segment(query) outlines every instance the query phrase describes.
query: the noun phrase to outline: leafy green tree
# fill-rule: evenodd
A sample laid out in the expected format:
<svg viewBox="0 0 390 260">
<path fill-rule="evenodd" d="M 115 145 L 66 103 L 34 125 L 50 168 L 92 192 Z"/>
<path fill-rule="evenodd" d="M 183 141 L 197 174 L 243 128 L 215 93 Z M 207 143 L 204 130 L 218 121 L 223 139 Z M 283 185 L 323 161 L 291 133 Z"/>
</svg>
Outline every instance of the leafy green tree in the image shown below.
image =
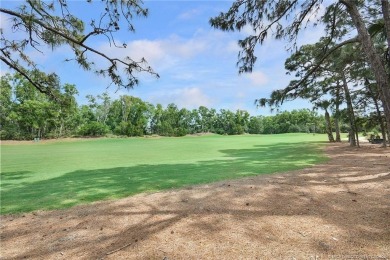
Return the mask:
<svg viewBox="0 0 390 260">
<path fill-rule="evenodd" d="M 64 134 L 59 131 L 65 127 L 65 123 L 73 121 L 72 116 L 77 112 L 77 107 L 74 96 L 76 93 L 72 91 L 72 87 L 68 85 L 61 86 L 59 78 L 55 79 L 56 85 L 54 89 L 56 90 L 59 102 L 55 102 L 46 95 L 39 92 L 32 84 L 19 74 L 9 75 L 1 77 L 1 98 L 2 122 L 1 126 L 2 134 L 1 139 L 23 139 L 55 137 Z M 32 79 L 45 80 L 51 76 L 38 71 L 33 71 L 28 74 Z M 70 125 L 69 131 L 77 126 Z"/>
<path fill-rule="evenodd" d="M 160 131 L 161 131 L 162 127 L 162 117 L 164 110 L 161 104 L 157 104 L 153 112 L 153 113 L 150 124 L 150 129 L 152 134 L 155 134 L 162 135 Z"/>
<path fill-rule="evenodd" d="M 128 115 L 128 120 L 130 128 L 129 130 L 129 134 L 127 135 L 134 136 L 142 136 L 146 134 L 147 132 L 148 122 L 150 121 L 151 113 L 151 106 L 147 103 L 138 98 L 133 98 L 132 106 L 131 107 L 130 112 Z"/>
<path fill-rule="evenodd" d="M 202 131 L 202 121 L 201 116 L 198 110 L 199 109 L 194 109 L 190 111 L 188 117 L 188 123 L 189 127 L 188 132 L 190 134 L 201 133 Z"/>
<path fill-rule="evenodd" d="M 58 119 L 55 124 L 56 124 L 57 132 L 56 136 L 60 137 L 65 136 L 69 136 L 73 134 L 74 130 L 79 125 L 79 121 L 77 116 L 78 112 L 78 105 L 75 97 L 78 93 L 75 85 L 71 84 L 64 84 L 61 89 L 62 89 L 63 93 L 61 97 L 61 103 L 60 101 L 61 106 L 58 106 Z"/>
<path fill-rule="evenodd" d="M 280 129 L 278 124 L 274 121 L 272 116 L 267 116 L 262 119 L 263 128 L 263 134 L 276 134 L 280 133 L 279 130 Z"/>
<path fill-rule="evenodd" d="M 250 115 L 247 111 L 243 110 L 237 110 L 235 116 L 236 134 L 240 134 L 247 133 L 248 131 L 248 127 Z"/>
<path fill-rule="evenodd" d="M 12 112 L 14 107 L 14 103 L 12 99 L 13 91 L 12 84 L 11 86 L 12 77 L 9 73 L 0 78 L 1 89 L 0 94 L 0 135 L 1 139 L 11 139 L 15 138 L 14 133 L 17 132 L 16 125 L 12 118 Z"/>
<path fill-rule="evenodd" d="M 248 133 L 253 134 L 262 134 L 264 130 L 263 127 L 262 121 L 262 117 L 258 116 L 256 117 L 252 116 L 251 118 L 250 116 L 248 127 Z"/>
<path fill-rule="evenodd" d="M 200 124 L 201 132 L 205 132 L 203 133 L 210 132 L 214 132 L 214 123 L 216 119 L 216 110 L 212 108 L 210 109 L 204 106 L 200 106 L 198 109 L 200 117 Z"/>
<path fill-rule="evenodd" d="M 142 136 L 148 133 L 148 128 L 151 116 L 154 107 L 138 98 L 126 95 L 122 95 L 119 99 L 112 102 L 108 109 L 106 117 L 108 124 L 114 133 L 119 135 L 136 136 Z M 104 108 L 105 107 L 104 103 L 108 103 L 107 98 L 105 98 L 103 103 L 100 107 Z"/>
<path fill-rule="evenodd" d="M 355 119 L 354 106 L 350 91 L 350 83 L 359 84 L 363 81 L 367 66 L 357 51 L 358 46 L 350 45 L 341 47 L 330 55 L 330 59 L 323 61 L 321 65 L 318 69 L 303 81 L 302 78 L 319 62 L 318 60 L 321 55 L 321 51 L 328 43 L 326 39 L 322 39 L 321 41 L 315 44 L 302 46 L 299 50 L 286 60 L 285 66 L 289 73 L 294 72 L 298 79 L 292 80 L 286 88 L 274 91 L 269 99 L 265 98 L 259 100 L 259 105 L 279 106 L 283 101 L 294 99 L 298 97 L 310 100 L 315 107 L 322 107 L 325 112 L 325 119 L 330 120 L 328 108 L 334 107 L 336 116 L 338 117 L 338 111 L 342 100 L 346 101 L 349 113 L 349 119 L 351 127 L 351 145 L 355 146 L 358 140 Z M 334 141 L 330 122 L 328 121 L 327 133 L 329 137 L 329 141 Z M 339 122 L 336 121 L 337 140 L 340 141 L 340 135 L 338 129 Z M 296 82 L 302 82 L 302 83 L 296 86 Z M 343 91 L 344 97 L 340 96 Z"/>
<path fill-rule="evenodd" d="M 94 113 L 90 105 L 81 105 L 78 112 L 78 117 L 80 124 L 80 125 L 85 124 L 91 121 L 96 121 L 96 118 Z"/>
<path fill-rule="evenodd" d="M 154 116 L 152 116 L 151 124 L 151 128 L 158 134 L 164 136 L 183 136 L 191 132 L 191 128 L 190 128 L 192 120 L 191 116 L 191 112 L 186 109 L 179 109 L 175 104 L 171 103 L 165 108 L 167 109 L 162 109 L 162 105 L 157 105 Z"/>
<path fill-rule="evenodd" d="M 121 117 L 122 112 L 122 108 L 121 101 L 117 99 L 116 99 L 112 101 L 108 115 L 106 123 L 106 125 L 110 128 L 111 132 L 115 132 L 115 129 L 119 124 L 121 122 L 122 116 Z"/>
<path fill-rule="evenodd" d="M 230 135 L 236 134 L 235 133 L 235 114 L 229 110 L 221 109 L 217 115 L 217 116 L 214 127 L 217 134 Z"/>
<path fill-rule="evenodd" d="M 13 78 L 12 83 L 14 86 L 15 103 L 13 109 L 14 113 L 12 115 L 13 119 L 17 122 L 18 127 L 20 130 L 20 137 L 23 139 L 31 139 L 36 137 L 41 138 L 45 135 L 45 129 L 46 120 L 49 114 L 48 112 L 49 106 L 45 96 L 40 93 L 33 88 L 29 82 L 19 74 L 15 74 Z M 37 77 L 41 76 L 44 77 L 44 75 L 39 75 L 36 70 L 32 73 L 30 73 L 30 77 Z M 58 88 L 58 80 L 56 77 L 56 88 Z"/>
<path fill-rule="evenodd" d="M 221 109 L 219 113 L 216 115 L 216 119 L 213 126 L 215 133 L 222 134 L 232 135 L 243 134 L 248 132 L 248 128 L 249 120 L 250 116 L 248 112 L 243 110 L 237 110 L 234 114 L 232 111 Z"/>
<path fill-rule="evenodd" d="M 102 93 L 104 94 L 98 95 L 97 94 L 97 99 L 102 101 L 101 102 L 97 107 L 96 110 L 96 115 L 97 121 L 102 123 L 105 124 L 107 124 L 106 123 L 112 102 L 110 97 L 107 92 Z"/>
</svg>

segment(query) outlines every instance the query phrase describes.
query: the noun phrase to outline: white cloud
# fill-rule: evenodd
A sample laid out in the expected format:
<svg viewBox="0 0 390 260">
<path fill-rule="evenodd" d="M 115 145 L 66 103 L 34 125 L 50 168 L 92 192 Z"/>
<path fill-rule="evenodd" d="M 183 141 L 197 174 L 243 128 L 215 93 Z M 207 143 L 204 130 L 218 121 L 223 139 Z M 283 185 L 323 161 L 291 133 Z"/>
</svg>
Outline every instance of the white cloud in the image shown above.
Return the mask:
<svg viewBox="0 0 390 260">
<path fill-rule="evenodd" d="M 248 24 L 246 25 L 242 28 L 240 32 L 245 36 L 254 35 L 255 33 L 255 32 L 252 26 Z"/>
<path fill-rule="evenodd" d="M 144 57 L 150 66 L 151 65 L 155 70 L 159 72 L 173 67 L 181 61 L 189 59 L 207 50 L 207 43 L 202 39 L 195 38 L 185 39 L 179 37 L 175 35 L 172 35 L 164 39 L 149 40 L 147 39 L 131 41 L 127 42 L 127 48 L 115 48 L 106 43 L 98 49 L 112 57 L 121 57 L 128 56 L 134 60 L 139 61 Z M 116 44 L 121 45 L 121 42 Z"/>
<path fill-rule="evenodd" d="M 267 76 L 261 71 L 254 71 L 251 73 L 245 74 L 245 77 L 249 79 L 253 86 L 262 86 L 268 83 L 269 80 Z"/>
<path fill-rule="evenodd" d="M 239 54 L 237 53 L 241 50 L 238 44 L 238 41 L 237 40 L 233 40 L 228 42 L 225 49 L 226 49 L 226 51 L 235 53 Z"/>
<path fill-rule="evenodd" d="M 200 88 L 196 87 L 187 87 L 185 88 L 181 88 L 170 90 L 163 92 L 157 92 L 152 94 L 152 103 L 160 103 L 164 105 L 171 103 L 175 103 L 178 107 L 183 108 L 183 107 L 189 109 L 197 108 L 202 105 L 210 107 L 213 103 L 211 98 L 204 93 Z"/>
<path fill-rule="evenodd" d="M 127 43 L 127 47 L 126 49 L 122 49 L 121 52 L 124 52 L 132 58 L 136 60 L 140 60 L 144 57 L 151 63 L 155 63 L 162 59 L 166 56 L 166 53 L 163 48 L 163 42 L 158 40 L 157 41 L 145 40 L 138 40 Z"/>
<path fill-rule="evenodd" d="M 176 102 L 179 106 L 196 108 L 202 105 L 205 106 L 210 106 L 211 102 L 211 99 L 200 90 L 202 89 L 196 88 L 184 88 L 186 89 L 181 89 L 177 94 L 177 98 L 178 98 Z"/>
<path fill-rule="evenodd" d="M 178 17 L 179 20 L 189 20 L 195 17 L 200 15 L 202 11 L 198 8 L 194 8 L 194 9 L 189 10 L 180 14 Z"/>
<path fill-rule="evenodd" d="M 143 57 L 153 69 L 163 77 L 166 77 L 167 74 L 175 75 L 173 78 L 177 79 L 188 80 L 197 78 L 198 68 L 193 68 L 206 60 L 209 63 L 214 61 L 231 57 L 235 58 L 238 51 L 239 50 L 235 40 L 232 40 L 233 36 L 219 31 L 198 29 L 191 38 L 184 38 L 174 34 L 161 39 L 142 39 L 126 42 L 127 48 L 116 48 L 111 46 L 107 43 L 102 44 L 98 49 L 110 57 L 122 58 L 128 56 L 134 60 L 139 62 Z M 94 60 L 98 67 L 103 65 L 105 61 L 100 59 Z M 189 69 L 183 73 L 176 73 L 184 67 Z M 123 42 L 117 41 L 117 45 L 121 46 Z M 234 66 L 234 61 L 231 65 Z"/>
<path fill-rule="evenodd" d="M 0 77 L 4 76 L 8 73 L 12 74 L 12 71 L 7 67 L 3 65 L 2 65 L 0 69 Z"/>
<path fill-rule="evenodd" d="M 239 91 L 238 93 L 237 91 L 236 97 L 239 99 L 245 98 L 247 95 L 244 91 Z"/>
<path fill-rule="evenodd" d="M 248 104 L 244 102 L 237 102 L 233 104 L 232 105 L 232 109 L 233 111 L 240 110 L 248 110 Z"/>
<path fill-rule="evenodd" d="M 183 81 L 187 81 L 196 79 L 196 77 L 195 73 L 194 73 L 190 71 L 180 71 L 176 73 L 173 73 L 172 77 L 173 79 Z"/>
<path fill-rule="evenodd" d="M 205 51 L 208 44 L 206 43 L 208 42 L 203 39 L 193 38 L 188 40 L 184 40 L 176 36 L 173 36 L 166 41 L 166 49 L 171 53 L 180 54 L 178 55 L 184 58 L 190 58 L 196 55 Z"/>
</svg>

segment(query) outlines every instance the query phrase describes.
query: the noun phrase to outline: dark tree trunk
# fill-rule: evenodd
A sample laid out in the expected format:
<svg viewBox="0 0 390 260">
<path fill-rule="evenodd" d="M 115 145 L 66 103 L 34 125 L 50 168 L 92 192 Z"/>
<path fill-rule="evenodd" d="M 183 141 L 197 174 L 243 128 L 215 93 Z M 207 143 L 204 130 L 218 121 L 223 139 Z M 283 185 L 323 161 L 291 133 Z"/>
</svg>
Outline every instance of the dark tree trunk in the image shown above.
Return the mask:
<svg viewBox="0 0 390 260">
<path fill-rule="evenodd" d="M 339 119 L 340 113 L 339 109 L 340 101 L 340 92 L 339 85 L 337 85 L 336 94 L 335 110 L 334 119 L 336 135 L 336 142 L 341 142 L 340 128 L 339 123 Z"/>
<path fill-rule="evenodd" d="M 378 102 L 376 98 L 376 97 L 373 96 L 374 103 L 375 105 L 378 118 L 379 121 L 382 134 L 383 142 L 383 147 L 385 147 L 386 149 L 387 145 L 386 130 L 385 125 L 383 121 L 381 112 L 379 108 Z"/>
<path fill-rule="evenodd" d="M 357 146 L 356 137 L 357 132 L 356 130 L 356 126 L 354 113 L 352 101 L 347 83 L 344 73 L 342 73 L 343 85 L 345 96 L 347 102 L 347 106 L 348 116 L 350 124 L 350 131 L 349 136 L 350 146 Z"/>
<path fill-rule="evenodd" d="M 339 2 L 346 6 L 346 10 L 350 15 L 352 20 L 356 27 L 363 50 L 366 55 L 368 63 L 369 63 L 373 71 L 379 88 L 380 98 L 382 102 L 386 119 L 388 132 L 390 132 L 390 80 L 388 76 L 384 65 L 381 60 L 380 55 L 376 51 L 374 45 L 355 3 L 355 1 L 351 0 L 339 0 Z M 388 8 L 388 0 L 382 0 L 382 8 Z M 384 15 L 384 20 L 389 19 L 389 13 L 385 11 L 383 15 Z M 386 31 L 388 30 L 387 25 L 389 24 L 388 20 L 385 21 Z"/>
<path fill-rule="evenodd" d="M 335 141 L 337 142 L 341 142 L 341 137 L 340 132 L 339 121 L 337 117 L 335 117 L 334 121 L 335 127 L 336 137 Z"/>
<path fill-rule="evenodd" d="M 383 147 L 387 148 L 387 143 L 385 122 L 383 121 L 382 114 L 379 107 L 377 95 L 373 90 L 369 83 L 367 79 L 366 80 L 367 84 L 366 85 L 370 93 L 375 106 L 381 130 L 383 139 L 384 140 Z"/>
<path fill-rule="evenodd" d="M 385 31 L 386 31 L 387 41 L 388 46 L 387 53 L 388 51 L 387 55 L 390 56 L 390 10 L 389 1 L 387 0 L 381 0 L 382 6 L 382 10 L 383 14 Z M 388 61 L 386 62 L 390 62 L 390 58 L 388 56 Z"/>
<path fill-rule="evenodd" d="M 332 127 L 331 123 L 330 116 L 326 108 L 325 109 L 325 116 L 326 126 L 326 130 L 328 137 L 329 142 L 335 142 L 332 131 Z"/>
<path fill-rule="evenodd" d="M 63 134 L 64 122 L 61 122 L 60 124 L 59 135 L 61 138 Z"/>
<path fill-rule="evenodd" d="M 387 51 L 387 58 L 388 66 L 390 66 L 390 5 L 388 0 L 382 0 L 382 13 L 383 11 L 384 24 L 386 32 L 388 46 Z M 386 148 L 386 140 L 390 140 L 390 118 L 389 120 L 387 116 L 387 132 L 385 126 L 383 126 L 382 132 L 384 140 L 384 145 Z M 385 124 L 385 121 L 384 123 L 381 117 L 381 124 Z M 390 86 L 388 86 L 388 89 L 390 89 Z M 386 136 L 386 131 L 387 133 L 387 139 Z M 385 114 L 385 118 L 386 120 L 386 116 Z M 387 101 L 390 102 L 390 100 Z"/>
</svg>

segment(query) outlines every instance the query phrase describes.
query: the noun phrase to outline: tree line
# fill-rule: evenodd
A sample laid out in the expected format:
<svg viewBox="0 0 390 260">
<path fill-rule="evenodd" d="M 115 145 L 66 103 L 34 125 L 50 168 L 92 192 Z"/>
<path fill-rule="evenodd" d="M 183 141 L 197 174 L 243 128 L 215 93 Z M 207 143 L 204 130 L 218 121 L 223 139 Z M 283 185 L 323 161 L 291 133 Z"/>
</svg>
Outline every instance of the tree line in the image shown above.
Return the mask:
<svg viewBox="0 0 390 260">
<path fill-rule="evenodd" d="M 112 99 L 107 93 L 94 96 L 87 95 L 87 104 L 79 105 L 76 100 L 78 92 L 75 85 L 67 84 L 61 84 L 58 77 L 50 80 L 55 83 L 56 99 L 38 91 L 23 75 L 17 74 L 7 74 L 1 77 L 1 103 L 0 107 L 1 117 L 1 139 L 28 140 L 35 138 L 56 138 L 74 136 L 103 136 L 109 134 L 121 136 L 139 136 L 150 135 L 173 136 L 183 136 L 188 134 L 213 133 L 224 135 L 253 134 L 272 134 L 301 132 L 308 133 L 324 133 L 326 129 L 325 116 L 320 116 L 317 112 L 306 109 L 281 112 L 273 116 L 252 116 L 245 110 L 232 111 L 224 109 L 218 110 L 201 106 L 197 109 L 178 108 L 175 104 L 170 104 L 164 107 L 160 104 L 154 105 L 132 96 L 123 95 L 116 99 Z M 38 71 L 31 71 L 29 77 L 43 81 L 50 76 Z M 347 131 L 347 125 L 343 124 L 341 130 Z"/>
</svg>

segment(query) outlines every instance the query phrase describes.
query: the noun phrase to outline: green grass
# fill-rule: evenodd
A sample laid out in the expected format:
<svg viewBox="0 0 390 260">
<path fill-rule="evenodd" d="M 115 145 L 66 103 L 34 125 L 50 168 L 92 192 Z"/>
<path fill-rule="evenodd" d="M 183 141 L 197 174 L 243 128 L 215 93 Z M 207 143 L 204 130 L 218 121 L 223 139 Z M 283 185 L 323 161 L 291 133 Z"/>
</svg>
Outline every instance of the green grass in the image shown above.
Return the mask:
<svg viewBox="0 0 390 260">
<path fill-rule="evenodd" d="M 278 135 L 212 136 L 173 138 L 139 138 L 117 139 L 96 139 L 61 142 L 8 145 L 1 145 L 1 214 L 27 212 L 42 209 L 57 209 L 104 199 L 118 198 L 143 192 L 148 192 L 241 177 L 262 174 L 266 174 L 303 168 L 327 160 L 319 148 L 326 140 L 326 135 L 294 134 Z"/>
</svg>

